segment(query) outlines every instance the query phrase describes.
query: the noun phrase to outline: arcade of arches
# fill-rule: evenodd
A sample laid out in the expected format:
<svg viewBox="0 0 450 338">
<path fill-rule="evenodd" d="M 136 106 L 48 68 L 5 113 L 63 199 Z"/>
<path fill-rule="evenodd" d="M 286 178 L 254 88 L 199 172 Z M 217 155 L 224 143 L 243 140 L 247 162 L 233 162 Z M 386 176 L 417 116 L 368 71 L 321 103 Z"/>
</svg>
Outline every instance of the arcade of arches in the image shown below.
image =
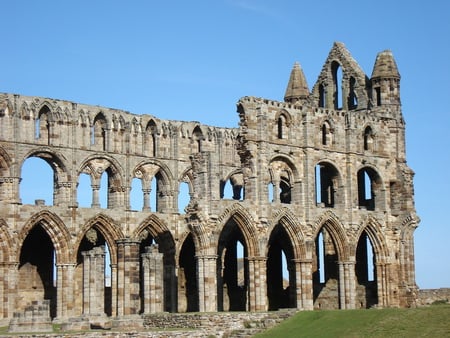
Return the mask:
<svg viewBox="0 0 450 338">
<path fill-rule="evenodd" d="M 368 86 L 367 78 L 342 44 L 335 43 L 317 82 L 310 93 L 299 64 L 294 65 L 284 103 L 246 96 L 238 101 L 239 128 L 212 127 L 193 122 L 165 121 L 149 115 L 134 115 L 124 111 L 57 100 L 8 94 L 0 94 L 0 293 L 3 300 L 0 310 L 0 318 L 7 321 L 34 301 L 49 300 L 51 318 L 62 320 L 77 317 L 116 317 L 164 312 L 264 311 L 291 308 L 310 310 L 409 306 L 414 300 L 415 289 L 413 233 L 419 222 L 414 210 L 412 171 L 405 163 L 404 125 L 399 98 L 399 76 L 390 51 L 379 54 Z M 48 179 L 38 173 L 34 180 L 47 185 L 50 197 L 42 197 L 42 190 L 33 191 L 33 179 L 27 179 L 24 167 L 37 158 L 49 172 Z"/>
</svg>

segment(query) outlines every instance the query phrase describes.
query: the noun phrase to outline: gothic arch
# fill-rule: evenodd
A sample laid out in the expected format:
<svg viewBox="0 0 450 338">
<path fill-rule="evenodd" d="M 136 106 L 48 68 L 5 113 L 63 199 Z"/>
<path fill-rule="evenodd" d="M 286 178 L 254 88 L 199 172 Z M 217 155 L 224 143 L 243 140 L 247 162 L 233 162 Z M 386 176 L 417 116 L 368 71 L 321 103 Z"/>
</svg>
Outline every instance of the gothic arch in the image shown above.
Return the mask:
<svg viewBox="0 0 450 338">
<path fill-rule="evenodd" d="M 117 249 L 115 243 L 118 240 L 124 238 L 124 235 L 118 224 L 111 218 L 103 214 L 99 214 L 87 221 L 83 226 L 77 237 L 77 242 L 76 242 L 73 260 L 76 261 L 77 252 L 82 240 L 86 233 L 89 229 L 94 228 L 101 232 L 107 243 L 110 250 L 111 260 L 111 264 L 115 264 L 117 261 Z"/>
<path fill-rule="evenodd" d="M 268 237 L 267 240 L 269 240 L 271 234 L 275 227 L 279 224 L 282 226 L 288 235 L 292 244 L 295 259 L 307 259 L 307 250 L 305 241 L 305 237 L 301 229 L 302 227 L 297 218 L 290 209 L 286 208 L 281 208 L 273 217 L 267 230 Z M 268 247 L 266 244 L 266 255 Z"/>
<path fill-rule="evenodd" d="M 32 157 L 36 157 L 41 159 L 47 162 L 55 173 L 57 174 L 57 180 L 59 181 L 62 179 L 69 179 L 68 175 L 69 176 L 66 163 L 68 159 L 61 153 L 55 152 L 54 148 L 46 147 L 42 147 L 37 149 L 32 150 L 25 155 L 22 160 L 20 164 L 20 169 L 22 169 L 24 163 L 28 158 Z"/>
<path fill-rule="evenodd" d="M 123 185 L 122 178 L 124 170 L 118 161 L 111 156 L 107 155 L 92 155 L 85 159 L 81 164 L 77 172 L 77 178 L 83 172 L 84 172 L 96 178 L 100 178 L 101 174 L 108 169 L 112 170 L 111 171 L 114 187 L 120 187 Z M 98 166 L 94 165 L 94 161 L 98 161 L 101 166 L 103 170 L 100 173 L 98 170 Z"/>
<path fill-rule="evenodd" d="M 15 250 L 14 245 L 14 243 L 8 231 L 8 226 L 5 220 L 4 219 L 0 219 L 0 262 L 10 262 L 13 254 Z"/>
<path fill-rule="evenodd" d="M 259 244 L 257 240 L 258 236 L 259 236 L 257 228 L 255 227 L 255 223 L 252 217 L 249 213 L 244 207 L 237 203 L 235 203 L 230 207 L 226 209 L 218 219 L 218 223 L 221 225 L 218 228 L 218 234 L 220 234 L 226 225 L 230 220 L 234 220 L 236 224 L 242 233 L 244 237 L 247 247 L 249 257 L 256 257 L 260 256 Z"/>
<path fill-rule="evenodd" d="M 172 188 L 174 180 L 173 176 L 168 166 L 160 161 L 154 160 L 146 160 L 141 162 L 137 165 L 133 171 L 135 177 L 139 177 L 136 174 L 139 170 L 142 174 L 142 178 L 147 179 L 151 179 L 156 173 L 160 173 L 163 181 L 164 185 L 168 186 Z M 153 166 L 158 168 L 156 171 L 155 169 L 148 166 Z M 154 169 L 152 170 L 149 171 L 149 169 Z"/>
<path fill-rule="evenodd" d="M 36 225 L 40 224 L 50 238 L 53 244 L 58 264 L 64 263 L 68 263 L 71 261 L 70 234 L 62 220 L 55 214 L 47 210 L 42 210 L 31 217 L 24 226 L 16 239 L 17 247 L 15 261 L 19 261 L 20 253 L 20 248 L 31 229 Z"/>
<path fill-rule="evenodd" d="M 12 163 L 11 158 L 7 152 L 7 151 L 2 148 L 4 147 L 0 147 L 0 176 L 4 176 L 9 171 L 10 171 Z"/>
<path fill-rule="evenodd" d="M 374 218 L 369 215 L 358 230 L 355 236 L 355 241 L 353 241 L 354 244 L 351 252 L 355 252 L 358 241 L 360 237 L 365 230 L 371 242 L 378 261 L 385 261 L 389 258 L 389 253 L 386 242 L 382 234 L 382 227 L 380 223 Z"/>
<path fill-rule="evenodd" d="M 133 233 L 132 238 L 141 238 L 142 235 L 144 230 L 148 230 L 152 236 L 156 238 L 157 237 L 161 235 L 166 233 L 170 233 L 170 231 L 165 223 L 159 218 L 154 214 L 151 214 L 151 215 L 141 222 L 140 224 L 137 228 Z"/>
<path fill-rule="evenodd" d="M 339 260 L 342 261 L 348 260 L 349 254 L 349 250 L 348 239 L 341 221 L 339 219 L 332 211 L 327 211 L 320 216 L 313 226 L 313 241 L 318 235 L 322 228 L 325 228 L 330 234 L 335 244 L 338 255 Z"/>
</svg>

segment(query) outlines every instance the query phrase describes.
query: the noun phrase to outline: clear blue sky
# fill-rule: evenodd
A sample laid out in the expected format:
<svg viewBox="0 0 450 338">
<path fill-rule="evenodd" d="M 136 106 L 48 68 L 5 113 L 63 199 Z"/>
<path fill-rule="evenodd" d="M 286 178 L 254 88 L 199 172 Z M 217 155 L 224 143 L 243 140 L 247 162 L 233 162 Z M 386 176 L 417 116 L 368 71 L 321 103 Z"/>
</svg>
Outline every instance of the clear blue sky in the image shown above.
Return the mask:
<svg viewBox="0 0 450 338">
<path fill-rule="evenodd" d="M 342 41 L 369 77 L 377 53 L 388 48 L 393 52 L 401 74 L 401 91 L 404 117 L 407 123 L 407 161 L 415 172 L 416 208 L 422 221 L 415 234 L 415 243 L 417 283 L 422 288 L 450 287 L 450 221 L 446 214 L 450 207 L 450 103 L 443 99 L 450 98 L 450 1 L 334 0 L 308 1 L 289 0 L 119 1 L 56 1 L 16 0 L 2 2 L 0 25 L 2 41 L 0 91 L 36 96 L 41 96 L 122 109 L 135 113 L 148 113 L 166 119 L 193 120 L 212 125 L 237 127 L 238 118 L 234 104 L 240 97 L 249 95 L 282 100 L 291 68 L 296 60 L 302 65 L 311 90 L 334 41 Z"/>
</svg>

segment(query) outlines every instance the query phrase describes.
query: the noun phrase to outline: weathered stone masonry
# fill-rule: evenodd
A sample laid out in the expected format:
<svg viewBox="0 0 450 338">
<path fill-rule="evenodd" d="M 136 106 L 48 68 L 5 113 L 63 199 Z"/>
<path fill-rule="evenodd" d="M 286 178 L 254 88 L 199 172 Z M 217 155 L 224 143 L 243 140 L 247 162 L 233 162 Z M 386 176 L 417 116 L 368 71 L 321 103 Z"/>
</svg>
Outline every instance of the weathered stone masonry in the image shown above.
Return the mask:
<svg viewBox="0 0 450 338">
<path fill-rule="evenodd" d="M 134 115 L 124 111 L 51 99 L 8 94 L 0 94 L 0 291 L 0 317 L 7 321 L 36 301 L 49 300 L 51 318 L 62 321 L 77 317 L 86 317 L 93 321 L 103 318 L 162 312 L 254 311 L 275 310 L 288 307 L 302 309 L 410 306 L 415 293 L 413 233 L 418 224 L 413 201 L 413 173 L 405 161 L 405 126 L 400 104 L 400 76 L 392 54 L 387 50 L 377 55 L 371 78 L 367 77 L 341 43 L 335 43 L 311 92 L 298 63 L 294 65 L 283 102 L 245 96 L 236 104 L 240 120 L 238 129 L 211 127 L 195 122 L 166 121 L 149 115 Z M 54 170 L 53 203 L 22 204 L 20 193 L 21 166 L 29 157 L 40 157 Z M 77 200 L 79 177 L 84 173 L 90 176 L 92 202 L 90 208 L 78 206 Z M 142 180 L 142 210 L 131 210 L 130 199 L 133 178 Z M 181 182 L 188 184 L 190 201 L 184 212 L 179 212 L 178 197 Z M 100 205 L 101 177 L 107 173 L 107 209 Z M 110 254 L 111 285 L 105 283 L 105 257 Z M 232 186 L 232 196 L 226 196 L 226 185 Z M 151 189 L 151 180 L 156 180 L 156 191 Z M 150 206 L 156 198 L 156 211 Z"/>
</svg>

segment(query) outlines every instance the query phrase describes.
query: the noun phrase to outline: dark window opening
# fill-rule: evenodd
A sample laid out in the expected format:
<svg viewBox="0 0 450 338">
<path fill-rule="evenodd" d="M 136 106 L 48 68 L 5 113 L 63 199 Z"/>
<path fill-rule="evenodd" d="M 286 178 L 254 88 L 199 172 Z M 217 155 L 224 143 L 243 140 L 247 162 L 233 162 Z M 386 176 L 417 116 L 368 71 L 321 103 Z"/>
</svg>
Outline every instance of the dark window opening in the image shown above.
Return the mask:
<svg viewBox="0 0 450 338">
<path fill-rule="evenodd" d="M 373 142 L 373 134 L 372 130 L 370 126 L 369 126 L 365 128 L 364 133 L 363 140 L 364 146 L 364 150 L 372 150 Z"/>
<path fill-rule="evenodd" d="M 381 106 L 381 91 L 380 87 L 376 87 L 378 88 L 375 88 L 376 101 L 376 105 L 379 106 Z"/>
<path fill-rule="evenodd" d="M 281 115 L 278 119 L 277 123 L 278 125 L 278 137 L 279 139 L 283 139 L 283 127 L 284 123 L 283 118 Z"/>
<path fill-rule="evenodd" d="M 323 108 L 326 107 L 326 97 L 325 90 L 323 84 L 320 84 L 319 87 L 319 107 Z"/>
<path fill-rule="evenodd" d="M 332 68 L 333 81 L 334 91 L 334 108 L 337 109 L 342 109 L 342 93 L 341 93 L 343 74 L 342 69 L 339 64 L 340 63 L 334 62 L 333 62 L 331 66 Z"/>
<path fill-rule="evenodd" d="M 337 191 L 338 181 L 339 175 L 337 169 L 332 165 L 328 163 L 323 162 L 316 165 L 315 170 L 315 179 L 316 201 L 317 205 L 321 205 L 325 207 L 335 207 L 337 195 Z"/>
<path fill-rule="evenodd" d="M 357 108 L 358 102 L 357 97 L 355 91 L 355 85 L 356 81 L 354 77 L 351 77 L 350 79 L 349 86 L 350 84 L 348 102 L 348 106 L 350 110 L 355 109 Z"/>
</svg>

